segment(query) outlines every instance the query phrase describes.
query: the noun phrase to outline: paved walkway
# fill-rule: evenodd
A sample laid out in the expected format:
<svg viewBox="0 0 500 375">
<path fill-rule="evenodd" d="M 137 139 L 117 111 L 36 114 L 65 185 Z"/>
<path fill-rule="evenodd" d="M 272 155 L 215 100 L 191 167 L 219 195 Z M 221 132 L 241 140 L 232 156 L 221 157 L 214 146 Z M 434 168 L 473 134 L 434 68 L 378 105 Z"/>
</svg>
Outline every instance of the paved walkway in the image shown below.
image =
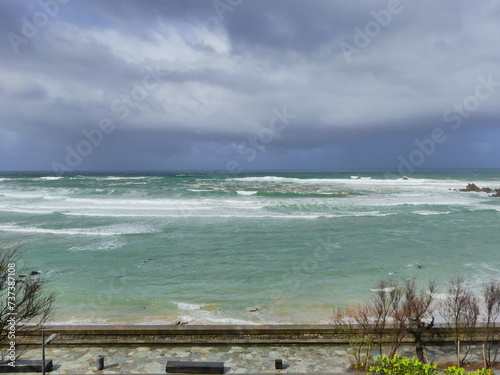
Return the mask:
<svg viewBox="0 0 500 375">
<path fill-rule="evenodd" d="M 267 346 L 244 345 L 238 346 L 172 346 L 150 347 L 59 347 L 51 345 L 46 347 L 46 358 L 53 360 L 55 369 L 52 374 L 164 374 L 167 360 L 206 361 L 225 362 L 225 372 L 230 374 L 245 373 L 261 373 L 265 374 L 276 373 L 343 373 L 347 371 L 353 360 L 348 346 L 305 345 Z M 429 358 L 432 362 L 439 358 L 440 362 L 447 360 L 453 360 L 453 351 L 450 347 L 445 349 L 441 348 L 432 348 L 428 350 Z M 30 349 L 23 355 L 23 359 L 41 359 L 41 349 Z M 98 355 L 105 355 L 105 368 L 102 372 L 96 369 Z M 286 367 L 284 370 L 274 370 L 274 359 L 282 359 Z M 411 356 L 413 352 L 412 347 L 402 349 L 402 354 Z"/>
</svg>

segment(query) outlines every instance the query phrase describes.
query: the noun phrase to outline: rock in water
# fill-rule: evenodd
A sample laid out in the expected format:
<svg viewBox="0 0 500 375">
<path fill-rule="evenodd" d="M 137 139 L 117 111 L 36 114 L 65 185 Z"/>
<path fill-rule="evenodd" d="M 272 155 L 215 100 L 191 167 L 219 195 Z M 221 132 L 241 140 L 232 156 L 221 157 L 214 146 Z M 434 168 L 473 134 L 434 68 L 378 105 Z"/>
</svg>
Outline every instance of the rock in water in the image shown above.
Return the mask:
<svg viewBox="0 0 500 375">
<path fill-rule="evenodd" d="M 465 189 L 461 189 L 458 191 L 467 192 L 479 192 L 480 190 L 480 189 L 477 185 L 473 183 L 469 183 Z"/>
<path fill-rule="evenodd" d="M 495 193 L 489 196 L 492 197 L 500 197 L 500 189 L 493 189 L 486 187 L 479 188 L 477 185 L 473 183 L 469 183 L 465 189 L 460 189 L 457 191 L 464 192 L 476 192 L 493 193 Z"/>
</svg>

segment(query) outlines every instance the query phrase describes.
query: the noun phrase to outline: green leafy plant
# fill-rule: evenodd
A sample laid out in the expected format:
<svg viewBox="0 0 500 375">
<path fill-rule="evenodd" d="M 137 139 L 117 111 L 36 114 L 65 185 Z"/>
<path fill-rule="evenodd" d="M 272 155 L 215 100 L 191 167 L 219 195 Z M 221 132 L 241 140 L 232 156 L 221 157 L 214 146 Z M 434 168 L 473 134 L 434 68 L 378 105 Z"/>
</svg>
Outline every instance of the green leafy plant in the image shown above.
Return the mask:
<svg viewBox="0 0 500 375">
<path fill-rule="evenodd" d="M 473 374 L 480 375 L 494 375 L 494 371 L 490 369 L 486 368 L 481 368 L 483 369 L 479 369 Z"/>
<path fill-rule="evenodd" d="M 447 375 L 463 375 L 467 374 L 474 375 L 492 375 L 495 373 L 490 369 L 484 368 L 476 370 L 475 372 L 471 373 L 466 373 L 464 368 L 453 366 L 451 366 L 444 370 L 444 374 Z"/>
<path fill-rule="evenodd" d="M 407 358 L 396 355 L 392 358 L 384 357 L 378 357 L 373 366 L 371 366 L 369 370 L 371 375 L 437 375 L 437 364 L 425 364 L 415 358 Z"/>
<path fill-rule="evenodd" d="M 465 369 L 460 367 L 452 366 L 445 369 L 444 372 L 445 375 L 464 375 L 465 373 Z"/>
</svg>

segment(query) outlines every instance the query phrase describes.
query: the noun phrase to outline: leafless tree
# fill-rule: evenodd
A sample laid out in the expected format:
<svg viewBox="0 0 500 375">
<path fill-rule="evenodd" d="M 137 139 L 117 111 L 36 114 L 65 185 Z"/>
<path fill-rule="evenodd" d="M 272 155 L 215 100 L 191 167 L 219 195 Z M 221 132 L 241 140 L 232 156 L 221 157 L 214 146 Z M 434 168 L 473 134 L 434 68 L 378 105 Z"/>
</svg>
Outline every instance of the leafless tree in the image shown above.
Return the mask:
<svg viewBox="0 0 500 375">
<path fill-rule="evenodd" d="M 375 290 L 375 294 L 372 299 L 370 305 L 371 309 L 373 312 L 373 329 L 378 338 L 379 352 L 382 357 L 383 354 L 383 339 L 384 331 L 390 324 L 396 311 L 398 310 L 402 295 L 402 290 L 398 284 L 398 283 L 392 280 L 383 280 L 378 283 Z M 390 356 L 393 355 L 391 350 Z"/>
<path fill-rule="evenodd" d="M 466 362 L 470 353 L 471 346 L 468 342 L 474 338 L 474 329 L 476 326 L 479 315 L 479 301 L 472 293 L 470 289 L 466 284 L 463 278 L 458 278 L 451 281 L 447 289 L 448 297 L 443 302 L 440 307 L 440 313 L 445 320 L 453 335 L 456 352 L 456 359 L 457 367 L 462 367 Z"/>
<path fill-rule="evenodd" d="M 435 283 L 430 281 L 427 289 L 419 290 L 415 280 L 408 280 L 403 283 L 391 280 L 381 280 L 376 287 L 374 295 L 368 304 L 355 306 L 344 311 L 338 311 L 332 320 L 337 325 L 345 327 L 347 331 L 354 326 L 358 328 L 360 335 L 355 340 L 350 342 L 354 350 L 356 362 L 362 364 L 367 362 L 373 346 L 378 345 L 380 355 L 386 355 L 392 358 L 397 353 L 404 338 L 409 334 L 413 335 L 418 359 L 425 363 L 426 359 L 423 334 L 434 326 L 433 309 Z M 384 352 L 384 345 L 388 349 Z"/>
<path fill-rule="evenodd" d="M 495 331 L 496 323 L 500 315 L 500 281 L 496 280 L 492 280 L 484 285 L 483 292 L 483 296 L 485 307 L 485 323 L 486 335 L 483 344 L 483 356 L 484 366 L 488 368 L 492 367 L 496 361 L 499 352 L 499 348 L 498 344 L 495 344 Z"/>
<path fill-rule="evenodd" d="M 427 289 L 419 290 L 415 280 L 416 279 L 406 280 L 402 286 L 397 285 L 402 291 L 402 297 L 398 306 L 393 314 L 395 329 L 395 337 L 393 340 L 393 348 L 390 355 L 394 357 L 403 339 L 407 334 L 411 334 L 414 339 L 416 353 L 417 359 L 424 363 L 428 363 L 423 338 L 424 333 L 433 328 L 434 324 L 433 309 L 435 286 L 435 281 L 430 281 Z"/>
<path fill-rule="evenodd" d="M 26 331 L 41 328 L 51 315 L 55 294 L 46 290 L 46 281 L 36 272 L 26 273 L 20 259 L 22 255 L 18 247 L 0 247 L 0 344 L 6 344 L 10 345 L 11 342 L 19 343 L 19 335 Z M 15 352 L 19 355 L 19 351 Z"/>
<path fill-rule="evenodd" d="M 369 306 L 365 305 L 358 305 L 344 309 L 346 310 L 337 309 L 332 316 L 331 323 L 342 329 L 348 340 L 350 345 L 353 350 L 353 354 L 355 358 L 355 366 L 359 369 L 368 369 L 371 356 L 371 351 L 375 336 L 375 332 L 373 328 L 372 321 L 373 312 Z"/>
</svg>

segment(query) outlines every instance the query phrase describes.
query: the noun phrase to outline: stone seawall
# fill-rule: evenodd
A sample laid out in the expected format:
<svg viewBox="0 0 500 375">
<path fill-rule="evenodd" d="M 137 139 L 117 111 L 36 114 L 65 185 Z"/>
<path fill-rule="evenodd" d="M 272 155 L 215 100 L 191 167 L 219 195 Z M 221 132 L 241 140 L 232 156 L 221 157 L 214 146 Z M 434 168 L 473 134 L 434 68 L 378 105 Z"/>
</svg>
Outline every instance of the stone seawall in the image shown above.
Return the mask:
<svg viewBox="0 0 500 375">
<path fill-rule="evenodd" d="M 205 326 L 122 326 L 117 325 L 107 326 L 103 325 L 95 326 L 77 326 L 65 325 L 63 326 L 48 326 L 44 329 L 46 336 L 55 333 L 60 333 L 56 345 L 138 345 L 183 344 L 282 344 L 346 344 L 361 337 L 362 330 L 354 328 L 348 330 L 329 325 L 272 325 L 250 326 L 225 326 L 221 325 Z M 443 326 L 437 326 L 424 335 L 424 340 L 429 344 L 438 345 L 452 342 L 453 338 L 449 329 Z M 24 345 L 40 345 L 41 330 L 34 330 L 23 334 L 19 337 Z M 474 330 L 476 341 L 480 341 L 487 331 L 482 327 L 478 327 Z M 394 330 L 386 329 L 381 332 L 382 341 L 390 341 Z M 409 343 L 413 341 L 412 335 L 407 335 L 403 341 Z M 500 336 L 500 328 L 495 328 L 496 334 Z"/>
</svg>

